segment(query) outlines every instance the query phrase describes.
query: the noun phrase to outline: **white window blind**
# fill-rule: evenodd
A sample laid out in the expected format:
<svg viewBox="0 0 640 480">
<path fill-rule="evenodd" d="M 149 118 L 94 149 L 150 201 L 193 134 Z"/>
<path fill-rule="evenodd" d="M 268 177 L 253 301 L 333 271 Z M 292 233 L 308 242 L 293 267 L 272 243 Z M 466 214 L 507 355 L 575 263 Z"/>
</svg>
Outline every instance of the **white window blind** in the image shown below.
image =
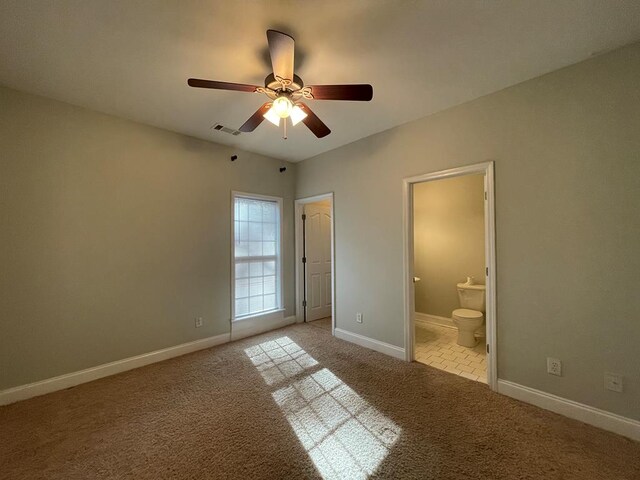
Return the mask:
<svg viewBox="0 0 640 480">
<path fill-rule="evenodd" d="M 234 219 L 233 223 L 234 237 L 234 319 L 279 309 L 281 307 L 280 226 L 281 209 L 279 200 L 260 197 L 241 196 L 236 194 L 234 198 Z"/>
</svg>

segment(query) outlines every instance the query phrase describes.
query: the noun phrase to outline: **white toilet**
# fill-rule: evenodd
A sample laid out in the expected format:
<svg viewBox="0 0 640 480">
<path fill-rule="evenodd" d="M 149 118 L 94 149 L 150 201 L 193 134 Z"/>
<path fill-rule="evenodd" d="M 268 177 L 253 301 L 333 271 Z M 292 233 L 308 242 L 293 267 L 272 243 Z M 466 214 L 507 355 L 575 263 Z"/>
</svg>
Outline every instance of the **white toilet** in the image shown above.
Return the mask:
<svg viewBox="0 0 640 480">
<path fill-rule="evenodd" d="M 458 283 L 457 288 L 461 308 L 457 309 L 452 312 L 452 319 L 458 330 L 458 334 L 457 343 L 462 346 L 469 347 L 474 347 L 477 343 L 476 336 L 484 336 L 484 315 L 486 302 L 485 289 L 485 285 L 476 285 L 471 277 L 467 277 L 466 283 Z"/>
</svg>

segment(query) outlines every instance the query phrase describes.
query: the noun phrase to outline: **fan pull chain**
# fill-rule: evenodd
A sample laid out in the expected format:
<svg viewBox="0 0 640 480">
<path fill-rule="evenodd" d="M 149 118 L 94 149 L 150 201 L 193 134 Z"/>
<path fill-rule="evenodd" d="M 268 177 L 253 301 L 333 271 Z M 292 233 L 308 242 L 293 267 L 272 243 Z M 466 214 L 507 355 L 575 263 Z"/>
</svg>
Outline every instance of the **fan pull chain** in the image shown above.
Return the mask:
<svg viewBox="0 0 640 480">
<path fill-rule="evenodd" d="M 284 118 L 283 121 L 283 139 L 286 140 L 287 140 L 287 118 Z"/>
</svg>

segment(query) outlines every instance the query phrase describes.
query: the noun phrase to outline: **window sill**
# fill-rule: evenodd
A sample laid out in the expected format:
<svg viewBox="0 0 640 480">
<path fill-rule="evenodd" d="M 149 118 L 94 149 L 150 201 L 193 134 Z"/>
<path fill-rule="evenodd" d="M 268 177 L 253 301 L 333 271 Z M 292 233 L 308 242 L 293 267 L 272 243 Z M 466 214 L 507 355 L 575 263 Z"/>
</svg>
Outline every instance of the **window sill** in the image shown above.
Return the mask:
<svg viewBox="0 0 640 480">
<path fill-rule="evenodd" d="M 239 317 L 232 320 L 233 323 L 241 322 L 246 320 L 250 320 L 265 319 L 265 320 L 279 318 L 283 318 L 285 309 L 283 308 L 277 308 L 277 309 L 261 312 L 255 314 Z"/>
</svg>

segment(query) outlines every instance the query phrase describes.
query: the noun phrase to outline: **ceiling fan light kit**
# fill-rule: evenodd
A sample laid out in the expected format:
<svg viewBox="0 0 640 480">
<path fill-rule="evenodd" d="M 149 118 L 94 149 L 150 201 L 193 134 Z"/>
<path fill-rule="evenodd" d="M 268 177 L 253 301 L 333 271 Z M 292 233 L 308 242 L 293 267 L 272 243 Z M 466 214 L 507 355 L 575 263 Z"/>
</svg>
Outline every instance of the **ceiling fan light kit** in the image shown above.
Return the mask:
<svg viewBox="0 0 640 480">
<path fill-rule="evenodd" d="M 280 119 L 284 119 L 291 118 L 292 125 L 295 126 L 308 115 L 297 105 L 294 105 L 288 97 L 284 96 L 280 96 L 275 99 L 267 113 L 262 116 L 278 127 L 280 123 Z"/>
<path fill-rule="evenodd" d="M 369 101 L 373 98 L 373 87 L 368 84 L 330 85 L 305 86 L 301 78 L 294 74 L 294 51 L 295 43 L 293 37 L 275 30 L 267 30 L 267 37 L 273 72 L 266 77 L 264 87 L 244 84 L 189 78 L 187 84 L 192 87 L 265 94 L 271 100 L 266 102 L 238 129 L 246 133 L 254 131 L 265 119 L 279 127 L 282 118 L 284 134 L 282 138 L 286 139 L 287 118 L 291 118 L 292 127 L 301 122 L 317 137 L 323 138 L 332 132 L 302 100 L 336 100 Z"/>
</svg>

